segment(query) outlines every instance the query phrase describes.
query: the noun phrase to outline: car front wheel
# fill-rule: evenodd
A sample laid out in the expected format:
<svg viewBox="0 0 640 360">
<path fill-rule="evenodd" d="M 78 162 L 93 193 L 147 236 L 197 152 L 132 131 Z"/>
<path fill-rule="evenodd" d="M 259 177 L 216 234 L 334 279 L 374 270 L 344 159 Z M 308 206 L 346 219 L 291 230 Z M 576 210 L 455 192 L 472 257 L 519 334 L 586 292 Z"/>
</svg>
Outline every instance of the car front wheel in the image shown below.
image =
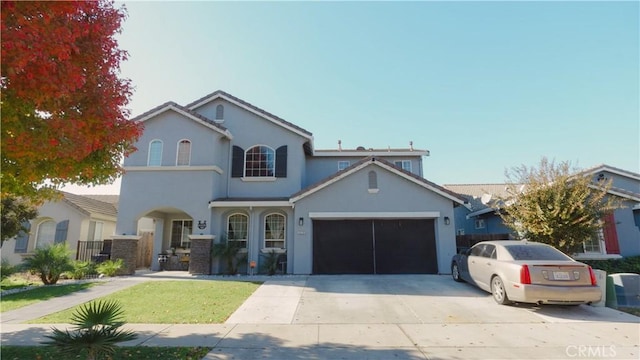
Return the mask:
<svg viewBox="0 0 640 360">
<path fill-rule="evenodd" d="M 451 269 L 452 273 L 452 278 L 453 276 L 454 281 L 458 282 L 462 282 L 463 281 L 461 277 L 460 276 L 458 264 L 454 262 L 452 265 Z"/>
<path fill-rule="evenodd" d="M 511 303 L 511 302 L 508 298 L 505 287 L 503 282 L 499 276 L 494 276 L 491 281 L 491 290 L 494 300 L 499 304 L 503 305 L 507 305 Z"/>
</svg>

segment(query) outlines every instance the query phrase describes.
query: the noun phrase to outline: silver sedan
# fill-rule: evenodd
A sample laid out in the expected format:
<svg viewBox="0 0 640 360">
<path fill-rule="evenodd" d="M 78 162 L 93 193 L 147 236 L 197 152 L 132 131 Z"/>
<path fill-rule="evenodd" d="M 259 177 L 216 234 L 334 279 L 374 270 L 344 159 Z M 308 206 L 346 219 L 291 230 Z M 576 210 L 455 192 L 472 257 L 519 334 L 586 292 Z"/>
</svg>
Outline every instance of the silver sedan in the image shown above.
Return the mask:
<svg viewBox="0 0 640 360">
<path fill-rule="evenodd" d="M 572 259 L 553 247 L 545 244 L 523 241 L 504 240 L 480 242 L 464 252 L 453 257 L 451 265 L 452 276 L 455 281 L 465 281 L 491 293 L 498 304 L 507 304 L 514 302 L 545 304 L 579 304 L 597 302 L 601 300 L 601 291 L 598 286 L 595 274 L 591 267 Z"/>
</svg>

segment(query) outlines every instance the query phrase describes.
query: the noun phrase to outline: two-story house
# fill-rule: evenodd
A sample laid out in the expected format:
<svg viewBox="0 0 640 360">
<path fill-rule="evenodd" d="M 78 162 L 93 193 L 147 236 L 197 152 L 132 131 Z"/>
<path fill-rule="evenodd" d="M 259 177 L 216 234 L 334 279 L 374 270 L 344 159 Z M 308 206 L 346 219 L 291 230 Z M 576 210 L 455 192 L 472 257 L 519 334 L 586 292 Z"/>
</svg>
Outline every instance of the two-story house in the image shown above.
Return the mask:
<svg viewBox="0 0 640 360">
<path fill-rule="evenodd" d="M 428 151 L 415 149 L 372 149 L 368 148 L 323 150 L 315 149 L 312 133 L 223 91 L 217 91 L 185 106 L 168 102 L 132 119 L 144 124 L 144 132 L 135 146 L 139 149 L 124 160 L 125 174 L 122 179 L 117 227 L 118 238 L 136 240 L 138 220 L 152 218 L 155 223 L 153 252 L 157 254 L 177 249 L 190 254 L 192 259 L 205 250 L 193 248 L 194 241 L 217 241 L 224 235 L 239 244 L 246 251 L 248 262 L 256 262 L 258 269 L 266 253 L 276 251 L 286 256 L 286 272 L 294 274 L 393 273 L 445 273 L 449 271 L 449 261 L 456 250 L 453 207 L 465 204 L 462 197 L 422 177 L 423 167 L 422 157 L 428 155 Z M 154 256 L 152 270 L 161 269 Z M 213 262 L 210 271 L 219 272 L 219 266 Z"/>
</svg>

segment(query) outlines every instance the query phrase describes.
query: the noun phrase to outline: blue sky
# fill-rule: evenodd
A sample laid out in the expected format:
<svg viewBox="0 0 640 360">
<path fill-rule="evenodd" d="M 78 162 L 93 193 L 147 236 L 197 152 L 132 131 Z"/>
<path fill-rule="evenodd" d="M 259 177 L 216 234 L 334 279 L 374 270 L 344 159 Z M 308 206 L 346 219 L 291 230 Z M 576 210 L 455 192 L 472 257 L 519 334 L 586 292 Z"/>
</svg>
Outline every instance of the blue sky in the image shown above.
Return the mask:
<svg viewBox="0 0 640 360">
<path fill-rule="evenodd" d="M 544 156 L 585 169 L 602 163 L 640 173 L 639 2 L 222 2 L 125 2 L 129 15 L 119 39 L 120 47 L 130 52 L 129 60 L 121 65 L 122 75 L 131 79 L 135 87 L 130 108 L 134 116 L 171 99 L 184 105 L 219 88 L 313 132 L 316 149 L 336 148 L 339 138 L 344 147 L 407 147 L 411 140 L 416 148 L 431 150 L 431 156 L 424 158 L 424 177 L 439 184 L 504 182 L 504 170 L 521 164 L 534 165 Z M 97 187 L 88 192 L 105 192 Z"/>
</svg>

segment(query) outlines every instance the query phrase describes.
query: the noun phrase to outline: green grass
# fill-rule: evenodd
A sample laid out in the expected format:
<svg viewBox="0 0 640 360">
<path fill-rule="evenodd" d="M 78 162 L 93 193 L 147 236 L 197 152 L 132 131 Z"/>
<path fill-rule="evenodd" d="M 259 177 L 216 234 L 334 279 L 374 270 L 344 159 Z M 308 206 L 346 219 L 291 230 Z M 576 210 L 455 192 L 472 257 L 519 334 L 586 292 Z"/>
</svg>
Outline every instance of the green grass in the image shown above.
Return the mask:
<svg viewBox="0 0 640 360">
<path fill-rule="evenodd" d="M 0 290 L 5 291 L 3 290 L 8 290 L 25 287 L 33 285 L 39 285 L 37 286 L 43 285 L 41 281 L 35 281 L 31 280 L 24 276 L 17 274 L 8 277 L 0 281 Z"/>
<path fill-rule="evenodd" d="M 0 303 L 0 312 L 12 310 L 46 300 L 57 297 L 63 296 L 75 292 L 87 289 L 100 283 L 91 282 L 93 283 L 65 284 L 66 285 L 45 286 L 41 286 L 21 292 L 2 296 Z"/>
<path fill-rule="evenodd" d="M 228 281 L 149 281 L 101 298 L 105 300 L 116 300 L 121 304 L 124 311 L 123 317 L 125 322 L 130 323 L 198 324 L 209 323 L 222 323 L 259 287 L 259 283 Z M 70 309 L 30 321 L 30 323 L 69 323 L 72 315 L 78 307 Z"/>
<path fill-rule="evenodd" d="M 617 310 L 634 315 L 640 317 L 640 308 L 626 307 L 618 307 Z"/>
<path fill-rule="evenodd" d="M 116 353 L 108 359 L 115 360 L 129 360 L 133 359 L 140 360 L 154 360 L 158 359 L 169 360 L 201 360 L 210 350 L 210 348 L 196 347 L 145 347 L 137 346 L 135 347 L 123 347 L 117 348 Z M 37 346 L 2 346 L 0 351 L 1 359 L 6 360 L 58 360 L 61 358 L 57 351 L 49 347 Z M 86 355 L 83 352 L 70 359 L 86 359 Z"/>
</svg>

